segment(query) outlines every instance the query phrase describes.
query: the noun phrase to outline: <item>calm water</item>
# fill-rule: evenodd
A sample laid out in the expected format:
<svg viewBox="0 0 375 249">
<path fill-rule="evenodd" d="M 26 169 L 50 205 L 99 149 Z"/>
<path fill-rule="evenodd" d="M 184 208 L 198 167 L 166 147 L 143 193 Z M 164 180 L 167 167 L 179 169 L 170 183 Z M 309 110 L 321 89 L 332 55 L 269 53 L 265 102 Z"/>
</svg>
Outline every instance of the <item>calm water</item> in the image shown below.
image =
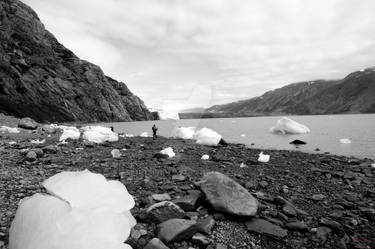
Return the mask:
<svg viewBox="0 0 375 249">
<path fill-rule="evenodd" d="M 210 128 L 221 134 L 226 141 L 246 144 L 250 147 L 253 142 L 255 148 L 281 149 L 296 149 L 308 152 L 314 152 L 316 148 L 320 148 L 320 153 L 325 152 L 329 152 L 333 154 L 375 159 L 375 114 L 361 115 L 330 115 L 308 116 L 291 116 L 292 119 L 309 127 L 312 133 L 299 135 L 276 135 L 269 132 L 270 127 L 274 126 L 276 122 L 280 117 L 263 117 L 241 118 L 209 119 L 200 119 L 180 120 L 133 122 L 109 123 L 103 124 L 107 126 L 113 125 L 116 132 L 122 132 L 131 133 L 137 135 L 145 131 L 152 135 L 151 126 L 155 123 L 160 134 L 167 137 L 172 136 L 172 132 L 175 127 L 182 126 L 194 126 L 199 128 L 204 127 Z M 307 145 L 303 145 L 298 148 L 288 144 L 295 139 L 299 139 L 307 142 Z M 352 144 L 342 144 L 339 140 L 343 138 L 347 138 L 351 140 Z"/>
</svg>

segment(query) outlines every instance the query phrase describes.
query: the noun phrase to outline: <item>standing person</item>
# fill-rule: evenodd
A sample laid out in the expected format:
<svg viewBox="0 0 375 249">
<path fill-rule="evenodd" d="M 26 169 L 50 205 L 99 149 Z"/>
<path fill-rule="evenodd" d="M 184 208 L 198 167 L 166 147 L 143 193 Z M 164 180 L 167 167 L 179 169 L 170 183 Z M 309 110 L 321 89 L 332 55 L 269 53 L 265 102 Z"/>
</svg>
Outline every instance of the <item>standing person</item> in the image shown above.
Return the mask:
<svg viewBox="0 0 375 249">
<path fill-rule="evenodd" d="M 156 139 L 157 137 L 157 131 L 158 129 L 155 124 L 152 126 L 153 135 L 153 139 Z"/>
</svg>

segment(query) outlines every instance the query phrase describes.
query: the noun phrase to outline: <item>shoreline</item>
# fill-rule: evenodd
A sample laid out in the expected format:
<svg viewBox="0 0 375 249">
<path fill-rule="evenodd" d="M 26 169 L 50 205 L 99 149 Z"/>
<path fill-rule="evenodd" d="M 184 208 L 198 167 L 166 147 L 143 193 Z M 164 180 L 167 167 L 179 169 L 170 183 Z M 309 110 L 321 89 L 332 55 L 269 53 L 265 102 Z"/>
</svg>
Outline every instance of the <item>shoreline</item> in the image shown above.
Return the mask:
<svg viewBox="0 0 375 249">
<path fill-rule="evenodd" d="M 335 248 L 345 246 L 349 248 L 371 248 L 375 243 L 373 236 L 375 232 L 375 189 L 375 168 L 371 167 L 372 160 L 367 160 L 342 156 L 322 154 L 312 154 L 298 151 L 276 150 L 263 150 L 247 147 L 241 144 L 232 144 L 214 147 L 198 145 L 193 141 L 160 137 L 156 139 L 139 137 L 129 138 L 122 138 L 117 142 L 100 145 L 88 146 L 82 141 L 72 141 L 65 145 L 57 145 L 59 134 L 51 134 L 50 138 L 46 132 L 38 131 L 23 131 L 19 134 L 1 134 L 2 140 L 0 147 L 1 168 L 0 177 L 1 209 L 0 241 L 7 245 L 9 227 L 20 199 L 38 192 L 44 192 L 40 183 L 45 179 L 59 172 L 67 170 L 81 170 L 85 169 L 102 174 L 109 179 L 121 180 L 136 199 L 136 207 L 131 210 L 138 222 L 147 230 L 147 234 L 138 239 L 130 238 L 130 243 L 135 249 L 142 248 L 155 234 L 154 225 L 147 224 L 141 217 L 143 212 L 154 202 L 150 195 L 168 193 L 174 200 L 197 188 L 194 183 L 200 180 L 204 173 L 211 171 L 219 171 L 232 178 L 243 186 L 259 200 L 260 206 L 257 216 L 279 226 L 288 231 L 288 235 L 282 239 L 271 239 L 265 235 L 248 232 L 243 219 L 220 215 L 207 207 L 188 213 L 191 217 L 202 219 L 208 215 L 215 217 L 216 225 L 208 238 L 214 249 L 218 242 L 232 248 Z M 304 211 L 304 215 L 286 215 L 277 200 L 280 196 L 292 203 L 297 208 Z M 172 147 L 176 153 L 176 157 L 169 159 L 155 159 L 154 154 L 167 147 Z M 168 245 L 172 249 L 187 245 L 197 248 L 206 248 L 189 240 Z M 330 227 L 324 243 L 313 228 Z M 26 149 L 36 151 L 41 154 L 35 161 L 28 161 L 25 154 Z M 256 160 L 260 151 L 271 155 L 270 163 L 261 163 Z M 286 227 L 291 222 L 302 222 L 307 228 L 299 229 Z M 116 148 L 121 150 L 122 158 L 112 158 L 110 151 Z M 46 139 L 45 144 L 31 144 L 30 139 Z M 203 154 L 211 155 L 208 161 L 200 160 Z M 322 220 L 327 219 L 336 223 L 322 225 Z M 315 195 L 324 195 L 320 201 L 311 198 Z M 11 145 L 7 143 L 12 140 L 18 143 Z M 259 247 L 242 247 L 251 244 Z M 54 149 L 48 150 L 44 149 L 48 145 Z M 243 162 L 247 167 L 239 167 Z"/>
</svg>

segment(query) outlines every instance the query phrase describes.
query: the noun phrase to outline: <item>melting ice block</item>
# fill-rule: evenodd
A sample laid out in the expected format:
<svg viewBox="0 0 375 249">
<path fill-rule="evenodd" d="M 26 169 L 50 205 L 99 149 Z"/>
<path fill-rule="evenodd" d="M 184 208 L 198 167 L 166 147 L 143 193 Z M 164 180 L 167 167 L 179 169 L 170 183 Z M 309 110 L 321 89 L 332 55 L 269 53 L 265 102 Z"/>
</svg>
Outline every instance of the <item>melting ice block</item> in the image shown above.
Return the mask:
<svg viewBox="0 0 375 249">
<path fill-rule="evenodd" d="M 18 133 L 20 132 L 18 128 L 14 128 L 6 126 L 1 126 L 0 128 L 0 132 L 5 133 Z"/>
<path fill-rule="evenodd" d="M 82 128 L 83 132 L 83 139 L 91 142 L 98 143 L 110 142 L 114 142 L 118 141 L 119 138 L 117 133 L 114 133 L 111 129 L 111 128 L 100 126 L 87 126 Z"/>
<path fill-rule="evenodd" d="M 175 156 L 175 154 L 172 148 L 171 147 L 167 147 L 169 148 L 166 148 L 160 151 L 160 154 L 168 155 L 169 158 L 171 158 Z"/>
<path fill-rule="evenodd" d="M 187 139 L 193 139 L 195 132 L 195 127 L 179 127 L 174 130 L 174 136 L 178 138 Z"/>
<path fill-rule="evenodd" d="M 204 160 L 208 160 L 209 159 L 209 155 L 205 154 L 206 155 L 202 155 L 201 159 Z"/>
<path fill-rule="evenodd" d="M 302 134 L 309 133 L 310 131 L 310 129 L 306 126 L 299 123 L 293 120 L 286 117 L 282 117 L 284 118 L 279 119 L 274 127 L 273 127 L 269 130 L 274 133 L 289 134 Z"/>
<path fill-rule="evenodd" d="M 62 126 L 58 126 L 58 128 L 63 130 L 63 132 L 59 139 L 59 141 L 64 141 L 68 139 L 78 140 L 81 134 L 79 130 L 75 127 Z"/>
<path fill-rule="evenodd" d="M 37 194 L 23 199 L 20 203 L 17 212 L 10 229 L 9 248 L 14 249 L 108 249 L 127 249 L 132 247 L 123 243 L 129 236 L 131 227 L 135 225 L 135 220 L 129 211 L 134 205 L 134 201 L 123 184 L 117 181 L 108 181 L 101 175 L 86 170 L 81 172 L 62 172 L 44 181 L 43 185 L 51 195 Z"/>
<path fill-rule="evenodd" d="M 352 143 L 351 140 L 347 138 L 344 138 L 339 140 L 340 142 L 340 143 L 344 144 L 348 144 Z"/>
<path fill-rule="evenodd" d="M 263 154 L 263 152 L 260 152 L 258 159 L 259 163 L 260 162 L 266 163 L 269 162 L 270 158 L 270 155 Z"/>
<path fill-rule="evenodd" d="M 148 132 L 144 132 L 140 134 L 140 137 L 149 137 Z"/>
<path fill-rule="evenodd" d="M 210 129 L 206 128 L 203 128 L 199 130 L 194 134 L 194 138 L 198 144 L 214 146 L 218 145 L 222 137 L 221 135 L 214 131 Z"/>
</svg>

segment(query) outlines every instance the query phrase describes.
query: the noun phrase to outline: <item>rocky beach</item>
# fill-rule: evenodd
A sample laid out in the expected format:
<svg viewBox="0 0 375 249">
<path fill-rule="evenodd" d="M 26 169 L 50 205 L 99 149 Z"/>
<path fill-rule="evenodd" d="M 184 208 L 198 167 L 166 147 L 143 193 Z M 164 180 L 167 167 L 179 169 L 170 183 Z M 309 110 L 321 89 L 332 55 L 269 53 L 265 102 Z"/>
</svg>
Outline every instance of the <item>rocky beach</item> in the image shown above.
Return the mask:
<svg viewBox="0 0 375 249">
<path fill-rule="evenodd" d="M 127 242 L 135 249 L 169 248 L 173 249 L 182 248 L 342 248 L 375 248 L 375 219 L 375 168 L 371 160 L 344 157 L 326 154 L 310 154 L 294 151 L 282 151 L 268 150 L 263 152 L 271 156 L 268 163 L 257 162 L 258 156 L 261 151 L 238 144 L 211 146 L 197 145 L 195 141 L 160 137 L 155 140 L 150 137 L 120 138 L 118 142 L 99 144 L 88 143 L 81 140 L 70 140 L 65 145 L 59 142 L 60 131 L 46 129 L 39 125 L 20 130 L 19 134 L 1 133 L 0 152 L 1 163 L 0 178 L 0 248 L 8 248 L 9 229 L 20 200 L 35 193 L 45 192 L 41 184 L 45 179 L 62 171 L 77 171 L 87 169 L 93 172 L 102 174 L 108 179 L 121 180 L 137 203 L 131 211 L 137 222 Z M 17 127 L 18 119 L 2 116 L 0 125 Z M 158 152 L 167 147 L 172 147 L 177 156 L 170 158 Z M 120 150 L 120 158 L 111 154 L 113 149 Z M 201 160 L 204 154 L 209 155 L 209 160 Z M 44 143 L 34 142 L 46 139 Z"/>
</svg>

